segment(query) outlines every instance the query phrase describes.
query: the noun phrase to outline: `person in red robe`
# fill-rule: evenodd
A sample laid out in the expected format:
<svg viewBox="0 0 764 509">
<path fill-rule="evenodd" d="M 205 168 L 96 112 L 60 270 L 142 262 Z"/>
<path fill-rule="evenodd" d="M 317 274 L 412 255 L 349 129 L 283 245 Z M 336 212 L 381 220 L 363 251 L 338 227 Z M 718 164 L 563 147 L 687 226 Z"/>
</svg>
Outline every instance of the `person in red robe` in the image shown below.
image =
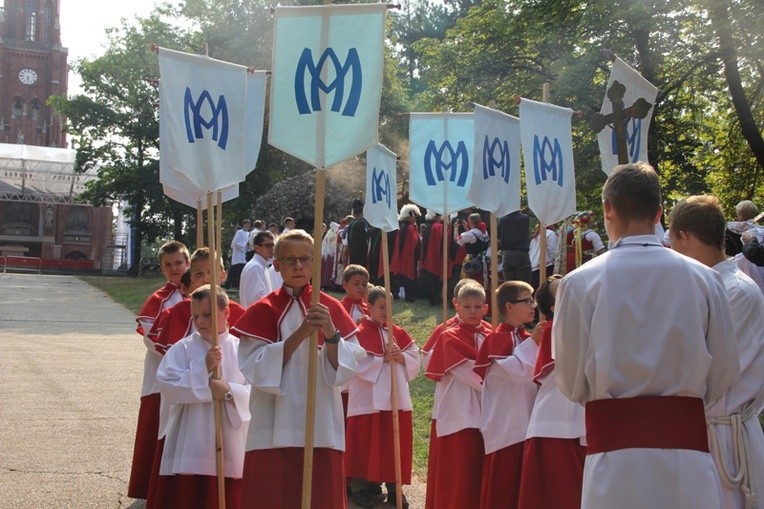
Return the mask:
<svg viewBox="0 0 764 509">
<path fill-rule="evenodd" d="M 148 297 L 142 306 L 137 318 L 137 331 L 142 337 L 147 349 L 144 364 L 143 380 L 131 470 L 127 493 L 130 498 L 143 499 L 147 496 L 159 422 L 159 410 L 160 398 L 159 389 L 156 379 L 156 373 L 161 357 L 155 352 L 153 342 L 149 337 L 149 333 L 164 309 L 171 307 L 183 298 L 179 287 L 181 275 L 189 268 L 189 253 L 185 245 L 177 241 L 169 241 L 162 245 L 158 252 L 159 266 L 168 283 Z"/>
<path fill-rule="evenodd" d="M 425 507 L 429 509 L 462 509 L 468 507 L 478 507 L 480 498 L 482 465 L 484 456 L 483 440 L 480 431 L 482 386 L 480 378 L 473 370 L 479 348 L 491 329 L 483 325 L 482 319 L 487 311 L 485 292 L 479 284 L 468 284 L 460 289 L 457 299 L 458 324 L 442 333 L 433 351 L 425 374 L 436 382 L 433 416 L 436 422 L 436 437 L 431 437 L 431 450 L 434 442 L 437 452 L 435 462 L 429 466 L 427 478 L 428 490 Z"/>
<path fill-rule="evenodd" d="M 387 504 L 396 505 L 396 477 L 394 455 L 393 421 L 391 397 L 391 376 L 395 375 L 401 461 L 401 484 L 411 484 L 413 441 L 412 408 L 408 385 L 409 381 L 418 375 L 420 363 L 419 350 L 414 341 L 404 329 L 393 325 L 393 346 L 388 344 L 386 293 L 384 287 L 373 287 L 369 292 L 369 315 L 362 320 L 356 337 L 360 345 L 369 354 L 359 362 L 358 373 L 349 383 L 349 401 L 346 440 L 345 468 L 347 476 L 352 478 L 352 501 L 362 507 L 373 507 L 373 500 L 368 491 L 368 484 L 385 483 L 387 490 Z M 402 506 L 407 509 L 409 503 L 403 495 Z"/>
<path fill-rule="evenodd" d="M 443 219 L 441 215 L 431 210 L 425 215 L 425 228 L 422 236 L 421 249 L 421 271 L 420 275 L 421 291 L 427 298 L 431 305 L 439 305 L 442 301 L 443 261 Z"/>
<path fill-rule="evenodd" d="M 483 465 L 480 509 L 517 509 L 518 505 L 525 439 L 529 420 L 537 389 L 532 380 L 543 324 L 534 331 L 533 340 L 523 325 L 534 321 L 535 305 L 532 297 L 533 288 L 525 281 L 506 281 L 497 290 L 497 307 L 502 313 L 503 322 L 486 338 L 479 351 L 474 370 L 483 380 L 481 433 L 483 437 L 486 455 Z"/>
<path fill-rule="evenodd" d="M 252 416 L 248 432 L 244 468 L 243 506 L 249 509 L 270 508 L 296 509 L 301 507 L 301 491 L 305 438 L 306 391 L 311 342 L 307 341 L 313 332 L 318 333 L 318 367 L 315 380 L 316 393 L 311 505 L 312 509 L 335 509 L 345 507 L 346 497 L 343 453 L 345 446 L 345 432 L 339 387 L 348 382 L 357 372 L 357 361 L 367 355 L 355 340 L 356 325 L 339 302 L 328 294 L 320 293 L 318 304 L 312 305 L 311 275 L 313 240 L 305 231 L 297 229 L 281 235 L 276 242 L 274 267 L 283 276 L 283 286 L 250 306 L 233 328 L 242 334 L 239 346 L 239 364 L 244 375 L 252 385 L 250 404 Z"/>
<path fill-rule="evenodd" d="M 392 259 L 390 265 L 391 274 L 395 277 L 397 286 L 404 289 L 406 302 L 414 302 L 416 298 L 416 290 L 417 270 L 420 239 L 417 224 L 417 217 L 421 216 L 419 208 L 413 204 L 407 204 L 402 207 L 399 214 L 399 231 L 394 246 Z"/>
</svg>

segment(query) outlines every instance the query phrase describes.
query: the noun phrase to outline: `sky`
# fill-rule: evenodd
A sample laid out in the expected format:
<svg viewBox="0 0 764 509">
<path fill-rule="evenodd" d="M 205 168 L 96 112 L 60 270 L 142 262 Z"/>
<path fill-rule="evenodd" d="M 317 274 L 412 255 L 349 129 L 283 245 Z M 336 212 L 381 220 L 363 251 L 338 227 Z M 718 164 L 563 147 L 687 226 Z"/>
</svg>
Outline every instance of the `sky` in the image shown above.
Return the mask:
<svg viewBox="0 0 764 509">
<path fill-rule="evenodd" d="M 162 0 L 133 0 L 121 1 L 87 0 L 60 0 L 61 41 L 63 46 L 68 49 L 68 61 L 71 65 L 75 60 L 85 57 L 96 57 L 104 54 L 104 46 L 107 41 L 105 33 L 105 28 L 119 26 L 121 18 L 125 18 L 131 21 L 136 16 L 146 17 Z M 69 96 L 81 93 L 79 77 L 69 71 L 68 92 Z"/>
</svg>

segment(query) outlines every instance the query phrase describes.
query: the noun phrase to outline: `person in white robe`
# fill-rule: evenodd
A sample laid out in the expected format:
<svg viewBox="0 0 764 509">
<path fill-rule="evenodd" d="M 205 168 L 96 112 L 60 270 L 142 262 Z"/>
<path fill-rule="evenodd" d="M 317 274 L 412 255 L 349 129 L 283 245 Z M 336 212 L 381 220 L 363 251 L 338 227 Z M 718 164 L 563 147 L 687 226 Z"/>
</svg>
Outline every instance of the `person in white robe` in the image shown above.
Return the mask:
<svg viewBox="0 0 764 509">
<path fill-rule="evenodd" d="M 241 304 L 245 309 L 255 302 L 269 293 L 273 290 L 268 272 L 269 262 L 273 257 L 275 242 L 273 234 L 266 230 L 258 233 L 253 240 L 254 255 L 247 263 L 241 273 L 239 290 L 240 294 L 239 299 Z"/>
<path fill-rule="evenodd" d="M 678 203 L 671 212 L 670 220 L 673 249 L 695 259 L 719 272 L 722 276 L 729 303 L 737 344 L 741 373 L 741 379 L 717 400 L 706 406 L 707 421 L 711 451 L 722 481 L 725 509 L 743 509 L 764 508 L 764 434 L 757 418 L 764 405 L 764 299 L 757 285 L 737 267 L 734 260 L 728 259 L 724 250 L 725 218 L 719 201 L 713 195 L 691 196 Z"/>
<path fill-rule="evenodd" d="M 557 382 L 563 395 L 586 406 L 587 444 L 581 507 L 585 509 L 641 509 L 714 508 L 722 506 L 721 487 L 709 449 L 705 423 L 704 405 L 719 399 L 741 377 L 734 331 L 720 274 L 659 244 L 653 229 L 662 212 L 660 186 L 656 172 L 645 163 L 617 166 L 608 178 L 602 192 L 606 228 L 614 248 L 567 275 L 560 284 L 552 333 Z"/>
<path fill-rule="evenodd" d="M 159 472 L 158 486 L 154 506 L 169 507 L 181 497 L 181 493 L 169 493 L 176 489 L 187 491 L 184 483 L 163 483 L 165 476 L 190 475 L 215 478 L 217 474 L 215 439 L 216 430 L 213 403 L 214 399 L 222 401 L 222 428 L 224 459 L 224 477 L 241 480 L 244 460 L 244 448 L 250 416 L 249 406 L 250 385 L 239 369 L 237 355 L 239 339 L 227 333 L 228 299 L 223 289 L 219 289 L 215 301 L 218 307 L 218 346 L 212 346 L 211 294 L 209 285 L 205 285 L 194 291 L 191 297 L 192 317 L 197 331 L 175 343 L 166 353 L 161 362 L 157 374 L 162 400 L 170 405 L 169 417 L 165 430 L 165 438 Z M 197 494 L 212 483 L 207 479 L 200 479 Z M 215 379 L 212 375 L 214 368 L 220 368 L 220 379 Z"/>
</svg>

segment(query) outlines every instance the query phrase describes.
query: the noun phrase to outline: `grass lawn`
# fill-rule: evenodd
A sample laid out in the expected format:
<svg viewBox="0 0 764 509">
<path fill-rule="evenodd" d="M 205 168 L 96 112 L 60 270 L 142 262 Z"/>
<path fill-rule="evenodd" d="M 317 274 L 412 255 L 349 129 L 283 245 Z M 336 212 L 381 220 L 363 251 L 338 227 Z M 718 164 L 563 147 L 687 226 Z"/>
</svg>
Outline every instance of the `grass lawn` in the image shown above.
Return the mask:
<svg viewBox="0 0 764 509">
<path fill-rule="evenodd" d="M 413 407 L 414 443 L 414 470 L 421 476 L 426 476 L 429 441 L 431 414 L 435 383 L 421 374 L 409 384 Z M 102 290 L 136 315 L 145 298 L 165 283 L 163 278 L 137 278 L 115 277 L 81 276 L 82 280 Z M 395 300 L 393 307 L 394 311 L 393 318 L 395 323 L 405 329 L 421 348 L 442 316 L 441 307 L 431 307 L 424 301 L 420 300 L 413 304 Z M 342 298 L 342 294 L 329 292 L 335 297 Z"/>
</svg>

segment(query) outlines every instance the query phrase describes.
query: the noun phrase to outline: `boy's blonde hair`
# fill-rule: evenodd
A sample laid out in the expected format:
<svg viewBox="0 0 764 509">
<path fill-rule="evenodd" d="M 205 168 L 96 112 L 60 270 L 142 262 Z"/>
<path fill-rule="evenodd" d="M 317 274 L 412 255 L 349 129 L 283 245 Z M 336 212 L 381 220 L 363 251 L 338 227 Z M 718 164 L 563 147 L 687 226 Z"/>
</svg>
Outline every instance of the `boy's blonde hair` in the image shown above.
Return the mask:
<svg viewBox="0 0 764 509">
<path fill-rule="evenodd" d="M 304 242 L 309 243 L 312 247 L 314 238 L 304 230 L 300 229 L 293 229 L 278 236 L 275 243 L 274 250 L 274 256 L 278 259 L 283 248 L 283 243 L 288 241 L 299 242 Z"/>
<path fill-rule="evenodd" d="M 465 284 L 460 290 L 457 297 L 457 302 L 460 302 L 464 299 L 471 298 L 481 298 L 485 303 L 486 299 L 486 295 L 485 290 L 480 284 Z"/>
<path fill-rule="evenodd" d="M 198 288 L 191 293 L 191 300 L 202 301 L 211 297 L 211 286 L 207 284 Z M 216 287 L 217 298 L 216 300 L 218 309 L 225 309 L 229 304 L 229 298 L 223 287 Z"/>
<path fill-rule="evenodd" d="M 350 264 L 344 269 L 343 276 L 343 282 L 345 283 L 349 281 L 353 276 L 360 275 L 366 277 L 367 281 L 369 278 L 369 274 L 368 270 L 364 267 L 360 265 L 356 264 Z"/>
<path fill-rule="evenodd" d="M 378 299 L 387 297 L 386 296 L 385 286 L 373 286 L 373 285 L 369 288 L 367 300 L 369 305 L 374 304 Z"/>
<path fill-rule="evenodd" d="M 190 262 L 190 266 L 193 270 L 195 263 L 201 260 L 210 260 L 210 252 L 208 247 L 200 247 L 194 251 L 194 252 L 191 256 Z M 220 270 L 225 270 L 222 259 L 220 261 Z"/>
</svg>

